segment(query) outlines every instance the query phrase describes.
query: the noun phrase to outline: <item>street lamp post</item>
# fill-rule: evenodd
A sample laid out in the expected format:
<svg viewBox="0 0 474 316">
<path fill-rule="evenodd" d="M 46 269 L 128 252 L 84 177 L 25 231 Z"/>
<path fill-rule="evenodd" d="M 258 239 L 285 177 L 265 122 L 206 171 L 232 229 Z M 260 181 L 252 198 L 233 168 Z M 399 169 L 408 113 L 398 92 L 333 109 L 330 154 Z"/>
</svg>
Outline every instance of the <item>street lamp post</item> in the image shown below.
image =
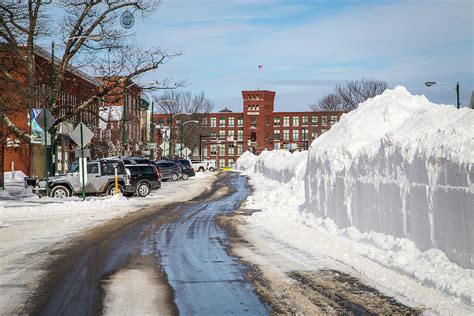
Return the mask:
<svg viewBox="0 0 474 316">
<path fill-rule="evenodd" d="M 181 158 L 182 156 L 183 144 L 183 129 L 184 125 L 191 123 L 199 124 L 198 123 L 200 122 L 196 120 L 189 120 L 191 121 L 187 121 L 181 124 L 180 133 L 181 139 L 180 154 Z"/>
<path fill-rule="evenodd" d="M 155 126 L 154 121 L 154 105 L 153 100 L 151 104 L 152 106 L 151 114 L 150 133 L 151 133 L 150 138 L 150 143 L 154 143 Z M 177 101 L 173 99 L 167 99 L 165 100 L 161 100 L 156 103 L 159 104 L 167 102 L 174 103 Z M 154 148 L 153 151 L 150 147 L 150 158 L 152 161 L 154 157 L 153 152 L 154 154 Z"/>
<path fill-rule="evenodd" d="M 123 103 L 122 122 L 122 156 L 125 156 L 126 136 L 126 116 L 127 98 L 127 89 L 133 86 L 138 84 L 134 82 L 134 83 L 129 84 L 131 85 L 126 86 L 124 81 L 124 87 L 123 96 L 124 98 Z M 149 81 L 151 82 L 146 82 L 147 85 L 157 83 L 154 81 Z"/>
<path fill-rule="evenodd" d="M 171 154 L 172 140 L 172 129 L 173 131 L 172 124 L 173 118 L 178 115 L 191 115 L 191 113 L 184 112 L 180 112 L 170 116 L 169 118 L 170 132 L 169 143 L 170 141 L 169 148 L 169 158 L 171 158 Z"/>
<path fill-rule="evenodd" d="M 460 107 L 460 91 L 459 82 L 457 82 L 455 87 L 457 100 L 456 105 L 459 110 Z M 451 85 L 450 83 L 442 82 L 426 81 L 425 84 L 427 87 L 430 87 L 436 84 L 442 84 Z"/>
</svg>

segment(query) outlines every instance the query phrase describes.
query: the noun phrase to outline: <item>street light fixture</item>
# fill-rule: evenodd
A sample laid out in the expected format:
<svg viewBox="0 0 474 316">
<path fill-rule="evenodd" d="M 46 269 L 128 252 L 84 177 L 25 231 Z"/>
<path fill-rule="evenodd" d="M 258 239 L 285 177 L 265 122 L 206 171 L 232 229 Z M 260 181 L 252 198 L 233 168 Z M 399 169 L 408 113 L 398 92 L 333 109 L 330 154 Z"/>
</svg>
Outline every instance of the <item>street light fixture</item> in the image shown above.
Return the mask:
<svg viewBox="0 0 474 316">
<path fill-rule="evenodd" d="M 455 87 L 457 99 L 457 103 L 456 104 L 458 109 L 460 108 L 460 104 L 459 87 L 459 82 L 457 82 Z M 428 81 L 424 83 L 428 87 L 430 87 L 436 84 L 442 84 L 451 85 L 450 83 L 442 82 Z"/>
</svg>

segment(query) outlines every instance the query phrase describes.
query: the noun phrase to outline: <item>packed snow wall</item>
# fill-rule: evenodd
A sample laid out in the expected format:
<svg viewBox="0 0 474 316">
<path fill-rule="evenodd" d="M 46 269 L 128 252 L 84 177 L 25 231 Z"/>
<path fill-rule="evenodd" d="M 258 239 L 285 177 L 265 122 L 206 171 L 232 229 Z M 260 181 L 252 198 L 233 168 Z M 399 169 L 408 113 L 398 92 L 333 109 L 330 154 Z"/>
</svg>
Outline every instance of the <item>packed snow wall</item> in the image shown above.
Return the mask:
<svg viewBox="0 0 474 316">
<path fill-rule="evenodd" d="M 309 151 L 305 177 L 305 212 L 332 219 L 339 227 L 355 226 L 362 232 L 373 231 L 411 239 L 422 250 L 438 248 L 444 251 L 451 260 L 464 267 L 474 268 L 474 111 L 468 108 L 459 110 L 451 106 L 431 104 L 424 96 L 413 96 L 404 87 L 397 87 L 361 104 L 358 109 L 347 114 L 326 133 L 314 141 Z"/>
</svg>

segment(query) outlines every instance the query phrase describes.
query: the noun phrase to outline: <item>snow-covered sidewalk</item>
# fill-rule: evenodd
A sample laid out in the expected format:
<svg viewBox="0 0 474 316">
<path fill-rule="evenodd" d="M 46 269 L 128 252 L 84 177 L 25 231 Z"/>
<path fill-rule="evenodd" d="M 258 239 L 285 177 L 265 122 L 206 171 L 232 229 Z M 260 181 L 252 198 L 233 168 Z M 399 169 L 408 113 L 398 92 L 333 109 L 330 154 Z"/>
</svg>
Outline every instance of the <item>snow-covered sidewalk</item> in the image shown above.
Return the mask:
<svg viewBox="0 0 474 316">
<path fill-rule="evenodd" d="M 88 197 L 85 202 L 76 197 L 64 199 L 42 198 L 31 196 L 25 198 L 5 199 L 0 199 L 0 305 L 2 312 L 8 314 L 15 313 L 26 297 L 33 290 L 35 285 L 44 273 L 44 266 L 50 257 L 50 252 L 63 246 L 70 240 L 82 234 L 90 229 L 98 226 L 111 219 L 122 217 L 131 212 L 137 211 L 153 204 L 158 206 L 173 202 L 186 201 L 195 197 L 210 187 L 216 176 L 210 173 L 199 173 L 187 181 L 169 182 L 164 182 L 161 189 L 154 191 L 146 198 L 126 198 L 121 196 L 105 197 Z"/>
</svg>

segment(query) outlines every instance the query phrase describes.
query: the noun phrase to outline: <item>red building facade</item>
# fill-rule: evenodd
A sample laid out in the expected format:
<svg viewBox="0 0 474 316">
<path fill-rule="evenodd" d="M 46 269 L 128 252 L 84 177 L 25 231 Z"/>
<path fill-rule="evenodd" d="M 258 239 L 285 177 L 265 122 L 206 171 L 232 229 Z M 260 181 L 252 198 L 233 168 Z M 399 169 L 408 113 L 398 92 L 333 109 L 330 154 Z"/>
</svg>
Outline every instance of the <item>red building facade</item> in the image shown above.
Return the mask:
<svg viewBox="0 0 474 316">
<path fill-rule="evenodd" d="M 243 103 L 243 112 L 233 112 L 227 109 L 214 113 L 198 114 L 202 132 L 200 136 L 200 144 L 193 151 L 191 159 L 215 159 L 219 167 L 231 166 L 243 152 L 249 150 L 257 154 L 265 150 L 276 150 L 281 149 L 293 151 L 308 149 L 312 141 L 328 130 L 332 125 L 338 121 L 344 111 L 294 112 L 274 112 L 275 92 L 266 90 L 254 90 L 250 91 L 242 91 Z M 170 114 L 155 114 L 155 121 L 165 129 L 169 129 Z M 173 123 L 173 132 L 177 125 Z M 160 154 L 166 157 L 166 152 Z M 157 141 L 162 142 L 163 138 Z"/>
</svg>

